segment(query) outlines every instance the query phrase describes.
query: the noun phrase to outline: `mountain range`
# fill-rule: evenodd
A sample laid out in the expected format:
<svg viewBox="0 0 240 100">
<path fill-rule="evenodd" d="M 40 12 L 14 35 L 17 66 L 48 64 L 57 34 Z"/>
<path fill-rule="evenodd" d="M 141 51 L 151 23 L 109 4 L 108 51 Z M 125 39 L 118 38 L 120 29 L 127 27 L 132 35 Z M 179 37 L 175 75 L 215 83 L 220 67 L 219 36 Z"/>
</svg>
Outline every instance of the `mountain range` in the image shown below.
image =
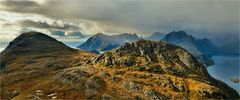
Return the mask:
<svg viewBox="0 0 240 100">
<path fill-rule="evenodd" d="M 140 39 L 134 42 L 128 42 L 123 44 L 118 48 L 107 51 L 101 54 L 98 54 L 71 48 L 53 38 L 42 33 L 34 32 L 29 32 L 21 35 L 14 39 L 1 54 L 0 80 L 1 92 L 0 90 L 1 99 L 12 99 L 16 100 L 29 99 L 109 99 L 119 99 L 117 100 L 128 99 L 147 100 L 152 99 L 157 100 L 174 99 L 239 99 L 239 94 L 233 89 L 221 81 L 215 79 L 208 74 L 206 67 L 201 64 L 191 53 L 179 46 L 163 41 L 153 41 Z"/>
<path fill-rule="evenodd" d="M 125 33 L 118 35 L 111 35 L 113 36 L 106 35 L 102 33 L 97 33 L 97 34 L 91 37 L 85 42 L 76 48 L 80 48 L 81 50 L 94 51 L 92 50 L 101 51 L 99 52 L 104 51 L 110 50 L 117 47 L 118 47 L 122 44 L 128 42 L 130 42 L 138 40 L 140 38 L 135 34 Z"/>
<path fill-rule="evenodd" d="M 156 32 L 153 33 L 153 34 L 148 37 L 147 37 L 143 39 L 150 40 L 156 40 L 154 41 L 159 40 L 160 40 L 166 35 L 164 33 Z"/>
<path fill-rule="evenodd" d="M 207 66 L 215 64 L 211 58 L 212 55 L 217 54 L 219 53 L 218 48 L 215 44 L 213 44 L 210 40 L 206 38 L 202 39 L 197 39 L 190 35 L 189 35 L 184 31 L 178 31 L 176 32 L 174 31 L 167 34 L 165 34 L 158 32 L 153 33 L 151 36 L 145 38 L 143 39 L 150 40 L 159 41 L 161 40 L 166 41 L 173 44 L 180 46 L 192 53 L 199 61 Z M 101 33 L 102 34 L 97 34 L 88 39 L 87 41 L 79 46 L 77 47 L 83 50 L 91 51 L 93 50 L 100 51 L 104 51 L 111 50 L 111 49 L 119 47 L 122 44 L 128 42 L 133 42 L 143 38 L 141 37 L 140 37 L 135 34 L 128 34 L 126 33 L 118 35 L 108 36 L 110 35 L 105 35 Z"/>
</svg>

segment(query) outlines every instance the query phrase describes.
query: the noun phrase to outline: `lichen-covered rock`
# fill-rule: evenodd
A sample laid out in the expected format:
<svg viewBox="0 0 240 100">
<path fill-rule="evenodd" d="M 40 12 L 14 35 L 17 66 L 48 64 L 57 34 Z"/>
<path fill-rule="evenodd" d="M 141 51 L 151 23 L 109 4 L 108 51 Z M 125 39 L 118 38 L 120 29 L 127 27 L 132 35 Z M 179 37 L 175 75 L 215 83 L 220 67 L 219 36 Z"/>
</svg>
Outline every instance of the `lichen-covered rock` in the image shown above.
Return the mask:
<svg viewBox="0 0 240 100">
<path fill-rule="evenodd" d="M 156 100 L 164 100 L 168 98 L 154 90 L 144 90 L 144 92 L 145 96 L 149 96 L 151 99 Z"/>
<path fill-rule="evenodd" d="M 106 85 L 106 82 L 100 78 L 98 77 L 92 77 L 94 78 L 90 78 L 89 81 L 88 79 L 85 85 L 86 86 L 86 90 L 85 91 L 88 98 L 90 98 L 98 94 L 101 94 L 101 91 L 103 91 Z"/>
<path fill-rule="evenodd" d="M 59 79 L 64 82 L 67 83 L 71 84 L 71 86 L 75 88 L 84 89 L 85 87 L 85 85 L 87 81 L 90 76 L 89 73 L 86 72 L 81 70 L 80 68 L 70 68 L 65 70 L 58 76 L 58 80 Z"/>
<path fill-rule="evenodd" d="M 140 85 L 137 83 L 133 81 L 127 82 L 128 81 L 124 81 L 122 84 L 123 87 L 129 90 L 137 90 L 142 89 L 141 85 Z"/>
</svg>

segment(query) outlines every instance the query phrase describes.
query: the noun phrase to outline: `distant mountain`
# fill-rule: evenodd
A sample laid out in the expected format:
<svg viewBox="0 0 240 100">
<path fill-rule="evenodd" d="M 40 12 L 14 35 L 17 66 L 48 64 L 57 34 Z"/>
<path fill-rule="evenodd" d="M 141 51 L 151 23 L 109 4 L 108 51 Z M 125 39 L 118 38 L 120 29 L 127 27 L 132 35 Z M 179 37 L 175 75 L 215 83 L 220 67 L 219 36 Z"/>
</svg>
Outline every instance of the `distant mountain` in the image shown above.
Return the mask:
<svg viewBox="0 0 240 100">
<path fill-rule="evenodd" d="M 165 35 L 165 34 L 158 32 L 154 32 L 153 34 L 148 37 L 144 38 L 147 40 L 155 40 L 153 41 L 161 40 Z"/>
<path fill-rule="evenodd" d="M 191 53 L 198 58 L 199 61 L 207 65 L 211 65 L 215 63 L 211 60 L 211 56 L 219 53 L 219 48 L 215 45 L 208 39 L 207 38 L 201 39 L 197 39 L 190 35 L 189 35 L 184 31 L 178 31 L 176 32 L 174 31 L 167 34 L 166 35 L 162 40 L 165 41 L 169 42 L 182 47 L 187 50 Z"/>
<path fill-rule="evenodd" d="M 229 37 L 225 39 L 227 41 L 221 42 L 222 44 L 220 46 L 220 53 L 224 55 L 234 55 L 239 56 L 240 54 L 239 55 L 240 51 L 240 41 L 238 36 L 234 37 L 233 36 L 230 40 Z"/>
<path fill-rule="evenodd" d="M 118 47 L 122 44 L 128 42 L 130 42 L 138 40 L 140 38 L 135 34 L 125 33 L 117 35 L 111 35 L 113 36 L 106 35 L 102 33 L 99 33 L 91 37 L 85 42 L 76 48 L 79 48 L 83 50 L 91 51 L 95 50 L 100 51 L 105 51 L 110 50 L 114 48 Z"/>
<path fill-rule="evenodd" d="M 199 54 L 200 52 L 200 54 L 211 55 L 217 54 L 219 53 L 219 49 L 216 45 L 212 43 L 212 41 L 207 38 L 199 39 L 194 38 L 193 36 L 189 35 L 184 31 L 180 31 L 176 32 L 174 31 L 169 33 L 162 39 L 162 40 L 175 44 L 181 46 L 186 49 L 187 49 L 191 52 L 195 54 Z"/>
<path fill-rule="evenodd" d="M 161 40 L 166 41 L 173 44 L 180 46 L 184 48 L 194 55 L 198 60 L 207 66 L 214 64 L 214 63 L 211 58 L 211 55 L 219 53 L 218 52 L 218 47 L 213 44 L 210 40 L 206 38 L 202 39 L 197 39 L 190 35 L 189 35 L 184 31 L 180 31 L 176 32 L 174 31 L 165 35 L 165 34 L 158 32 L 153 33 L 152 35 L 143 39 L 150 40 Z M 119 35 L 113 35 L 111 36 L 100 33 L 98 33 L 90 38 L 85 42 L 79 46 L 77 47 L 83 50 L 91 51 L 95 50 L 100 51 L 104 51 L 111 50 L 111 49 L 119 47 L 122 44 L 128 42 L 132 42 L 140 39 L 140 37 L 139 37 L 135 34 L 124 33 Z"/>
</svg>

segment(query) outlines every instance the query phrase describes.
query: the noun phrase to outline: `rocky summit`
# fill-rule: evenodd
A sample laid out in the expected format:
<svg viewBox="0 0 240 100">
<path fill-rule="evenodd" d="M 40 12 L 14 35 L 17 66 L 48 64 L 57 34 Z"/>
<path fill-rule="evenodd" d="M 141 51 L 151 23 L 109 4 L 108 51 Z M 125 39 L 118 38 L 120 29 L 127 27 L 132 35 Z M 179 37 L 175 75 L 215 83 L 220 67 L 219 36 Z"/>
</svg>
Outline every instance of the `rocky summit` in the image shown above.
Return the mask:
<svg viewBox="0 0 240 100">
<path fill-rule="evenodd" d="M 99 99 L 121 100 L 124 99 L 145 100 L 154 99 L 152 100 L 181 99 L 239 99 L 239 94 L 223 82 L 213 78 L 209 75 L 205 67 L 191 54 L 181 47 L 161 41 L 138 40 L 138 41 L 124 44 L 118 48 L 106 52 L 102 54 L 98 54 L 85 51 L 77 50 L 68 47 L 56 40 L 42 33 L 30 32 L 21 35 L 11 42 L 7 48 L 2 52 L 1 63 L 5 67 L 1 67 L 0 77 L 1 85 L 1 99 L 11 99 L 15 100 L 28 99 Z"/>
</svg>

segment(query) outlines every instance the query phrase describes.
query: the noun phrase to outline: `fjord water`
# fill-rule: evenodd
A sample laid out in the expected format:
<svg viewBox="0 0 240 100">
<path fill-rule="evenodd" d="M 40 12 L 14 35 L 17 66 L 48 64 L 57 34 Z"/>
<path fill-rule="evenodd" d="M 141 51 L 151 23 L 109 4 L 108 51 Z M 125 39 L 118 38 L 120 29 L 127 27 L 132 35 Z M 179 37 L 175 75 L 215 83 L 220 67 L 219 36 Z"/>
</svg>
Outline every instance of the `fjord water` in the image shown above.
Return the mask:
<svg viewBox="0 0 240 100">
<path fill-rule="evenodd" d="M 239 75 L 239 56 L 213 56 L 213 60 L 215 61 L 215 65 L 210 66 L 207 68 L 209 73 L 210 73 L 210 75 L 217 79 L 222 81 L 229 85 L 229 86 L 233 88 L 239 93 L 240 93 L 240 85 L 239 83 L 235 83 L 230 80 L 230 78 L 235 78 L 239 79 L 240 78 Z"/>
</svg>

